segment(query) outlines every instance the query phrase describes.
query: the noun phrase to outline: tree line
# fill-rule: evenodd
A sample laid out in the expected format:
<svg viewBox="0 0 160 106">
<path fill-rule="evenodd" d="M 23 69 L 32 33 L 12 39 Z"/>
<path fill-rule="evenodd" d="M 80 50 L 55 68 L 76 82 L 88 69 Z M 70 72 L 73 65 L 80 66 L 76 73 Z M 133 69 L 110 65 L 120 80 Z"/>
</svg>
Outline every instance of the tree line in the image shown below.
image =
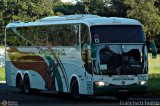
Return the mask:
<svg viewBox="0 0 160 106">
<path fill-rule="evenodd" d="M 5 26 L 9 23 L 15 21 L 21 21 L 25 22 L 34 21 L 41 18 L 48 16 L 70 15 L 73 14 L 93 14 L 108 17 L 118 17 L 133 18 L 138 20 L 145 26 L 143 26 L 145 34 L 149 40 L 154 40 L 159 49 L 160 45 L 160 0 L 79 0 L 75 3 L 70 2 L 64 3 L 60 1 L 62 0 L 0 0 L 0 44 L 3 45 L 4 43 L 4 34 Z"/>
</svg>

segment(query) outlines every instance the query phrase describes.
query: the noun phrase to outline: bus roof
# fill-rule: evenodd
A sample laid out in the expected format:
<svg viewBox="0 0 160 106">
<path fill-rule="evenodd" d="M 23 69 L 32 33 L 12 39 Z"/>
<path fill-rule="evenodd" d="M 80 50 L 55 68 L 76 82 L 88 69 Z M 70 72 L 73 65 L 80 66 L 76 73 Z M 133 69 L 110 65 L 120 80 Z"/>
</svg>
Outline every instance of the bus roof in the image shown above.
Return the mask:
<svg viewBox="0 0 160 106">
<path fill-rule="evenodd" d="M 89 26 L 98 25 L 140 25 L 142 24 L 138 21 L 134 19 L 125 18 L 111 17 L 102 17 L 95 15 L 84 14 L 81 14 L 77 15 L 72 15 L 56 16 L 52 16 L 40 19 L 40 20 L 33 22 L 21 22 L 17 21 L 9 24 L 5 27 L 7 28 L 12 27 L 19 27 L 36 26 L 50 25 L 67 24 L 72 24 L 83 23 Z"/>
</svg>

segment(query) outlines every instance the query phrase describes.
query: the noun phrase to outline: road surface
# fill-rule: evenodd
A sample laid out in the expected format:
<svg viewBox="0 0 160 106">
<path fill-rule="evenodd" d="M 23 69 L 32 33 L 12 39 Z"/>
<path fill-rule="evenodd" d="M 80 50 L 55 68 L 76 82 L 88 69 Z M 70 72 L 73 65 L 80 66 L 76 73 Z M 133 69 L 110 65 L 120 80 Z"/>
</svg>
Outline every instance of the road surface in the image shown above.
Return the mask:
<svg viewBox="0 0 160 106">
<path fill-rule="evenodd" d="M 19 90 L 13 87 L 10 87 L 8 86 L 4 83 L 0 83 L 0 106 L 3 106 L 7 104 L 11 106 L 36 106 L 34 105 L 43 106 L 64 106 L 115 106 L 124 105 L 128 106 L 130 103 L 130 106 L 137 105 L 147 105 L 145 106 L 154 105 L 160 105 L 160 98 L 139 97 L 132 97 L 127 101 L 118 101 L 116 98 L 112 97 L 90 97 L 83 100 L 74 100 L 69 96 L 71 95 L 65 94 L 61 95 L 50 93 L 42 92 L 29 95 L 21 93 L 20 92 Z"/>
</svg>

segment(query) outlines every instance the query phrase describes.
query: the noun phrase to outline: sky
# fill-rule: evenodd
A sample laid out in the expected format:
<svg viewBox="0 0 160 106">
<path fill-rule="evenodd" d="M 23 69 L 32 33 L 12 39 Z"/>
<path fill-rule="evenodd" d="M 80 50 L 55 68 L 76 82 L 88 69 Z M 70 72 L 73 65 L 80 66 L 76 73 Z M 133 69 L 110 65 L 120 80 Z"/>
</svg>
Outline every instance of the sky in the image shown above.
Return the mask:
<svg viewBox="0 0 160 106">
<path fill-rule="evenodd" d="M 77 0 L 60 0 L 63 2 L 71 2 L 76 3 Z"/>
<path fill-rule="evenodd" d="M 60 0 L 63 2 L 75 2 L 77 0 Z"/>
</svg>

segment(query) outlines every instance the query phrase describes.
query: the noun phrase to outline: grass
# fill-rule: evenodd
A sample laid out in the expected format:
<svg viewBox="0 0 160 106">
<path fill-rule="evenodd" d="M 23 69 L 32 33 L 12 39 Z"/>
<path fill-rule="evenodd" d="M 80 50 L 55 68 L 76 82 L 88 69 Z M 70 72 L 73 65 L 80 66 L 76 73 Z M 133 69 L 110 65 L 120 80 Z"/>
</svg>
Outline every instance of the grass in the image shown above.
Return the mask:
<svg viewBox="0 0 160 106">
<path fill-rule="evenodd" d="M 156 59 L 152 59 L 152 56 L 150 52 L 148 56 L 149 62 L 149 73 L 148 71 L 149 75 L 148 86 L 148 90 L 147 95 L 150 96 L 154 96 L 152 97 L 159 96 L 160 96 L 160 84 L 159 86 L 160 78 L 160 54 L 158 54 Z"/>
<path fill-rule="evenodd" d="M 160 82 L 160 79 L 158 78 L 152 78 L 150 79 L 149 80 L 149 84 L 148 82 L 149 86 L 149 90 L 155 90 L 160 89 L 160 87 L 158 83 Z"/>
<path fill-rule="evenodd" d="M 5 81 L 5 68 L 4 67 L 0 67 L 0 81 Z"/>
<path fill-rule="evenodd" d="M 150 52 L 148 57 L 149 61 L 149 74 L 160 74 L 160 54 L 156 56 L 158 57 L 156 59 L 152 59 Z"/>
<path fill-rule="evenodd" d="M 0 45 L 0 48 L 4 48 L 5 46 L 4 45 Z"/>
<path fill-rule="evenodd" d="M 152 97 L 158 96 L 159 98 L 160 94 L 160 88 L 159 81 L 160 83 L 160 78 L 150 78 L 148 82 L 148 90 L 147 95 L 150 96 L 154 96 Z"/>
</svg>

